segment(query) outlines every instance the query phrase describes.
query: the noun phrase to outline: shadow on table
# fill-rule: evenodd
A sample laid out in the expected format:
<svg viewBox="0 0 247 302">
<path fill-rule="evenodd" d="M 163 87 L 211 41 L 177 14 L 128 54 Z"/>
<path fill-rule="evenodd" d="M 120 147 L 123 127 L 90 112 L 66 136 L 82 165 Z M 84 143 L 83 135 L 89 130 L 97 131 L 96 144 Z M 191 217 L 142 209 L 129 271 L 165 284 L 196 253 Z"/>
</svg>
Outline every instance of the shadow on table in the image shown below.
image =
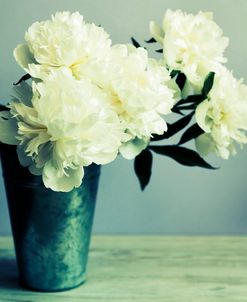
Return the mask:
<svg viewBox="0 0 247 302">
<path fill-rule="evenodd" d="M 0 290 L 5 289 L 11 289 L 20 290 L 22 289 L 18 282 L 18 275 L 16 261 L 13 259 L 5 258 L 7 259 L 2 258 L 4 259 L 0 259 Z"/>
</svg>

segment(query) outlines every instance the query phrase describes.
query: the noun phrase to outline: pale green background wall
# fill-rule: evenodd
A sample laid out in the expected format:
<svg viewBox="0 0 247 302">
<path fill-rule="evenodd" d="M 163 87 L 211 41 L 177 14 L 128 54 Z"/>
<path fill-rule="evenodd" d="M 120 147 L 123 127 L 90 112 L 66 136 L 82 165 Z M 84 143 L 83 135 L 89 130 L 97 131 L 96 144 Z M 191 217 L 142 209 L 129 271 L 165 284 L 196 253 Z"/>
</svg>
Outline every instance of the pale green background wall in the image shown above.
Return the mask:
<svg viewBox="0 0 247 302">
<path fill-rule="evenodd" d="M 197 168 L 189 168 L 180 166 L 169 159 L 157 156 L 154 163 L 152 183 L 143 194 L 140 190 L 137 181 L 134 175 L 131 162 L 120 159 L 109 165 L 104 167 L 100 185 L 94 229 L 96 233 L 191 234 L 247 234 L 247 148 L 229 161 L 221 161 L 213 159 L 213 162 L 222 165 L 221 169 L 213 172 Z M 244 76 L 247 80 L 247 0 L 241 0 L 133 0 L 106 0 L 102 1 L 90 0 L 23 0 L 19 1 L 7 0 L 0 0 L 0 100 L 7 102 L 11 91 L 11 84 L 20 77 L 23 73 L 12 58 L 12 50 L 19 43 L 23 41 L 24 32 L 33 21 L 49 18 L 50 14 L 60 10 L 78 11 L 83 14 L 86 20 L 103 26 L 111 35 L 113 42 L 128 42 L 131 34 L 141 41 L 149 37 L 148 28 L 149 20 L 154 19 L 161 22 L 163 14 L 167 8 L 175 9 L 180 8 L 189 12 L 195 13 L 199 10 L 208 10 L 213 11 L 218 24 L 223 28 L 225 35 L 230 36 L 230 45 L 227 51 L 227 55 L 229 59 L 228 67 L 235 70 L 236 77 Z M 0 234 L 6 234 L 10 232 L 3 185 L 0 178 Z"/>
</svg>

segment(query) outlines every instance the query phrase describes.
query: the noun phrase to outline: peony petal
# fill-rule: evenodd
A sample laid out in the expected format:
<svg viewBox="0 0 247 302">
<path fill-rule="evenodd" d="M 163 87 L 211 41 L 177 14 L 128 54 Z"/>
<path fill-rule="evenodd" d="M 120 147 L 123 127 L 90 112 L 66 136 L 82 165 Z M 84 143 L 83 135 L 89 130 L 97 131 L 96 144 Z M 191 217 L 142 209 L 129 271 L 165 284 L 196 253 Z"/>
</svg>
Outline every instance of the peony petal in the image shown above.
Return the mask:
<svg viewBox="0 0 247 302">
<path fill-rule="evenodd" d="M 32 106 L 32 95 L 33 97 L 32 87 L 25 82 L 21 82 L 21 83 L 13 88 L 14 96 L 15 97 L 20 101 L 26 105 L 27 106 Z"/>
<path fill-rule="evenodd" d="M 29 73 L 29 64 L 36 63 L 36 62 L 33 55 L 30 51 L 28 46 L 25 44 L 19 44 L 14 50 L 14 55 L 15 59 L 20 66 L 27 72 Z"/>
<path fill-rule="evenodd" d="M 44 184 L 47 188 L 51 188 L 53 191 L 68 192 L 75 188 L 79 187 L 81 185 L 82 179 L 84 175 L 84 170 L 82 166 L 78 166 L 80 167 L 73 169 L 69 168 L 65 170 L 66 174 L 65 173 L 61 173 L 60 169 L 59 171 L 54 165 L 53 166 L 52 159 L 45 164 L 43 171 L 43 175 L 42 176 Z"/>
<path fill-rule="evenodd" d="M 236 154 L 236 150 L 232 148 L 230 147 L 232 146 L 228 146 L 228 148 L 227 148 L 223 146 L 223 147 L 219 145 L 218 147 L 217 145 L 217 152 L 223 159 L 227 160 L 232 152 L 232 155 Z M 232 151 L 230 154 L 230 150 Z"/>
<path fill-rule="evenodd" d="M 58 70 L 58 67 L 49 66 L 44 64 L 43 65 L 35 64 L 29 64 L 29 72 L 32 77 L 37 79 L 41 79 L 43 80 L 49 76 L 52 72 Z"/>
<path fill-rule="evenodd" d="M 50 140 L 50 137 L 48 133 L 44 131 L 39 133 L 26 144 L 26 150 L 25 150 L 28 154 L 29 155 L 37 155 L 39 152 L 40 146 L 44 144 Z"/>
<path fill-rule="evenodd" d="M 164 33 L 163 29 L 159 26 L 153 21 L 151 21 L 149 26 L 151 35 L 153 36 L 155 40 L 161 44 L 163 44 L 164 34 Z"/>
<path fill-rule="evenodd" d="M 33 162 L 32 166 L 31 164 L 28 169 L 29 169 L 30 173 L 37 176 L 41 176 L 42 174 L 43 169 L 37 168 Z"/>
<path fill-rule="evenodd" d="M 210 134 L 204 133 L 195 139 L 195 145 L 198 152 L 201 156 L 205 156 L 214 151 L 215 149 L 215 144 L 213 139 Z"/>
<path fill-rule="evenodd" d="M 17 148 L 17 153 L 20 164 L 24 167 L 28 167 L 28 166 L 32 165 L 33 161 L 32 161 L 31 157 L 29 157 L 26 153 L 23 145 L 18 145 Z"/>
<path fill-rule="evenodd" d="M 102 152 L 95 153 L 93 157 L 93 162 L 97 164 L 98 165 L 102 165 L 107 164 L 113 161 L 114 161 L 118 154 L 118 150 L 116 150 L 109 152 L 104 152 L 102 149 Z"/>
<path fill-rule="evenodd" d="M 122 156 L 126 159 L 130 160 L 134 158 L 139 154 L 140 154 L 142 150 L 144 150 L 147 146 L 149 142 L 149 138 L 148 140 L 147 138 L 143 139 L 136 138 L 132 140 L 125 143 L 121 146 L 119 150 Z"/>
<path fill-rule="evenodd" d="M 16 137 L 18 135 L 18 131 L 17 122 L 11 115 L 9 111 L 4 111 L 0 112 L 0 141 L 3 143 L 11 145 L 17 145 L 18 143 L 18 141 Z"/>
<path fill-rule="evenodd" d="M 18 102 L 14 102 L 10 104 L 11 112 L 15 117 L 15 115 L 21 118 L 21 121 L 18 122 L 19 134 L 27 129 L 28 131 L 33 132 L 31 131 L 37 132 L 37 129 L 41 129 L 45 127 L 39 122 L 39 118 L 37 113 L 35 109 L 32 107 L 27 106 L 22 103 Z"/>
<path fill-rule="evenodd" d="M 210 126 L 206 124 L 206 118 L 208 110 L 208 109 L 210 105 L 208 100 L 206 100 L 197 106 L 195 115 L 196 119 L 196 120 L 198 124 L 201 128 L 202 129 L 207 133 L 209 133 L 211 129 L 210 130 Z"/>
<path fill-rule="evenodd" d="M 228 39 L 223 36 L 222 29 L 212 20 L 212 14 L 204 13 L 201 12 L 196 15 L 184 13 L 180 10 L 172 11 L 167 9 L 163 22 L 163 30 L 165 33 L 163 47 L 163 53 L 166 64 L 170 70 L 179 70 L 184 73 L 189 81 L 201 89 L 205 78 L 210 71 L 215 71 L 221 64 L 226 62 L 226 59 L 223 55 L 224 51 L 228 44 Z M 158 32 L 154 25 L 152 31 Z"/>
</svg>

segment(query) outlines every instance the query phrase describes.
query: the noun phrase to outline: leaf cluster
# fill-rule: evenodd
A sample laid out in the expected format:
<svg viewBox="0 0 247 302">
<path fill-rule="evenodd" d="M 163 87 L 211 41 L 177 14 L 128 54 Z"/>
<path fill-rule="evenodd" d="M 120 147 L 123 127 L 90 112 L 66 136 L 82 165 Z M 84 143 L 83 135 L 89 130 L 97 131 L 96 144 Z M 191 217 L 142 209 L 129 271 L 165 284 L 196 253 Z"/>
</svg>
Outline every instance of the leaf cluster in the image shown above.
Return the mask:
<svg viewBox="0 0 247 302">
<path fill-rule="evenodd" d="M 134 161 L 134 169 L 139 181 L 142 191 L 147 186 L 150 180 L 152 172 L 153 154 L 154 153 L 168 157 L 185 166 L 194 167 L 199 167 L 209 169 L 216 169 L 202 158 L 197 152 L 188 148 L 180 146 L 196 138 L 205 132 L 195 123 L 189 126 L 192 120 L 198 105 L 205 100 L 210 98 L 208 95 L 213 86 L 215 74 L 214 72 L 210 72 L 207 76 L 205 80 L 200 94 L 190 95 L 185 98 L 178 101 L 172 109 L 173 112 L 183 116 L 171 124 L 167 124 L 167 131 L 160 135 L 154 134 L 151 139 L 151 144 L 137 156 Z M 182 91 L 187 80 L 186 75 L 178 70 L 172 70 L 170 76 L 174 78 L 180 90 Z M 168 139 L 180 132 L 183 131 L 178 143 L 174 145 L 153 145 L 153 143 Z M 150 43 L 154 43 L 156 42 L 153 38 L 145 42 Z"/>
</svg>

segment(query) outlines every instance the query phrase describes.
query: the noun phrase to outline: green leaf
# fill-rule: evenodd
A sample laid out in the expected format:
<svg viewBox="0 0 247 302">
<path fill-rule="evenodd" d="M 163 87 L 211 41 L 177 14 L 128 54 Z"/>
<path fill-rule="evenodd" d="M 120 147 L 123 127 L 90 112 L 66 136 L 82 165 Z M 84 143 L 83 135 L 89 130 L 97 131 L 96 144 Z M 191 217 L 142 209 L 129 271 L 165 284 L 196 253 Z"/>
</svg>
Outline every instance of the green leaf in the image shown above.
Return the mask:
<svg viewBox="0 0 247 302">
<path fill-rule="evenodd" d="M 214 72 L 210 72 L 207 76 L 204 82 L 203 88 L 202 90 L 202 94 L 205 96 L 207 96 L 211 89 L 212 89 L 214 81 L 215 74 Z"/>
<path fill-rule="evenodd" d="M 158 52 L 156 53 L 163 53 L 163 49 L 159 49 L 154 51 Z"/>
<path fill-rule="evenodd" d="M 10 109 L 4 105 L 2 104 L 0 104 L 0 112 L 3 111 L 9 111 Z"/>
<path fill-rule="evenodd" d="M 172 124 L 169 124 L 167 125 L 168 127 L 167 131 L 162 134 L 163 135 L 153 135 L 153 138 L 152 136 L 151 141 L 159 141 L 163 139 L 167 139 L 174 135 L 178 132 L 180 131 L 187 126 L 190 122 L 192 118 L 193 114 L 194 113 L 191 113 L 186 116 L 185 116 Z"/>
<path fill-rule="evenodd" d="M 206 99 L 207 98 L 203 95 L 199 94 L 200 95 L 191 95 L 186 98 L 187 99 L 182 99 L 175 104 L 176 107 L 182 105 L 192 103 L 196 104 L 200 104 L 202 101 Z"/>
<path fill-rule="evenodd" d="M 181 111 L 179 108 L 175 107 L 174 106 L 171 110 L 171 111 L 180 115 L 184 116 L 185 114 L 182 112 Z"/>
<path fill-rule="evenodd" d="M 145 41 L 147 43 L 156 43 L 157 41 L 153 38 L 150 39 Z"/>
<path fill-rule="evenodd" d="M 180 72 L 177 76 L 176 78 L 176 82 L 180 89 L 182 91 L 184 87 L 186 81 L 186 77 L 184 73 Z"/>
<path fill-rule="evenodd" d="M 152 171 L 152 165 L 153 157 L 151 152 L 147 149 L 145 149 L 137 156 L 136 157 L 134 163 L 134 169 L 140 183 L 141 189 L 144 190 L 150 180 Z"/>
<path fill-rule="evenodd" d="M 149 149 L 159 154 L 167 156 L 173 159 L 179 163 L 186 166 L 196 166 L 209 169 L 217 169 L 213 167 L 208 163 L 201 157 L 200 157 L 198 153 L 194 151 L 187 148 L 175 145 L 171 145 L 173 146 L 149 146 Z"/>
<path fill-rule="evenodd" d="M 136 42 L 138 41 L 132 37 L 131 38 L 132 44 L 137 48 L 141 47 L 142 46 L 138 43 L 140 42 Z"/>
<path fill-rule="evenodd" d="M 20 78 L 19 81 L 18 81 L 15 83 L 12 84 L 15 86 L 21 83 L 22 82 L 27 80 L 31 78 L 31 76 L 32 75 L 26 74 Z"/>
<path fill-rule="evenodd" d="M 170 73 L 170 77 L 173 78 L 179 74 L 180 73 L 182 72 L 178 70 L 172 70 Z"/>
<path fill-rule="evenodd" d="M 200 135 L 204 133 L 204 132 L 199 126 L 197 123 L 195 123 L 184 132 L 178 144 L 179 145 L 183 144 L 191 140 L 196 138 Z"/>
<path fill-rule="evenodd" d="M 196 104 L 192 103 L 193 104 L 189 104 L 184 106 L 178 106 L 175 108 L 181 111 L 182 110 L 195 110 L 196 108 Z"/>
</svg>

